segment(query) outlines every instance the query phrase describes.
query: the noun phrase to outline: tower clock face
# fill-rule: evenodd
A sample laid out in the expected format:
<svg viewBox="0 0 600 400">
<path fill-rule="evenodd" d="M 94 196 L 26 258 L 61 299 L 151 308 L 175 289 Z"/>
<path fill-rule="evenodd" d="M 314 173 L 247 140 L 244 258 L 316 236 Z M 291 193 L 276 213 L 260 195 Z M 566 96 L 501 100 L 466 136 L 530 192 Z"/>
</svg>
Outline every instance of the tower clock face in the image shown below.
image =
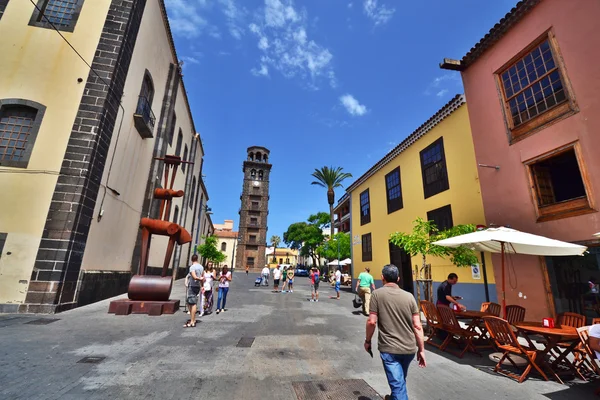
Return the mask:
<svg viewBox="0 0 600 400">
<path fill-rule="evenodd" d="M 257 181 L 254 181 L 253 184 L 254 187 L 259 187 L 260 185 L 261 184 Z"/>
</svg>

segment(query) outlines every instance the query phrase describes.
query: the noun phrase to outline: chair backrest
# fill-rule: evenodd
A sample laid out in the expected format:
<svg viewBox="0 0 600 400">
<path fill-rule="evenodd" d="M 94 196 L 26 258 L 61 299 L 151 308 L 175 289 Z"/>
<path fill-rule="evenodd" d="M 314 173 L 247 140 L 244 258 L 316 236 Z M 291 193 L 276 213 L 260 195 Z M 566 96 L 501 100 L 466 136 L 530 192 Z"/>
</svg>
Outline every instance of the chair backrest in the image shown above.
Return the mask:
<svg viewBox="0 0 600 400">
<path fill-rule="evenodd" d="M 451 310 L 448 306 L 444 305 L 438 305 L 437 307 L 442 324 L 448 327 L 461 328 L 456 317 L 453 310 Z"/>
<path fill-rule="evenodd" d="M 441 324 L 441 320 L 439 316 L 438 311 L 433 303 L 429 301 L 423 300 L 420 303 L 421 309 L 423 312 L 427 321 L 428 325 L 432 326 Z"/>
<path fill-rule="evenodd" d="M 600 369 L 596 361 L 597 359 L 595 351 L 592 350 L 589 345 L 589 327 L 587 326 L 577 328 L 577 332 L 580 339 L 583 347 L 585 351 L 591 359 L 591 363 L 594 369 L 596 374 L 600 374 Z"/>
<path fill-rule="evenodd" d="M 568 312 L 566 312 L 558 315 L 558 326 L 568 326 L 577 328 L 584 327 L 586 319 L 585 316 L 579 314 Z"/>
<path fill-rule="evenodd" d="M 600 324 L 600 318 L 593 318 L 592 320 L 592 324 Z"/>
<path fill-rule="evenodd" d="M 499 304 L 491 302 L 483 302 L 481 308 L 481 312 L 485 312 L 495 316 L 500 316 L 501 311 L 501 307 Z"/>
<path fill-rule="evenodd" d="M 514 325 L 516 323 L 524 321 L 525 317 L 526 309 L 523 307 L 516 305 L 509 305 L 507 306 L 506 307 L 506 319 L 509 323 Z"/>
<path fill-rule="evenodd" d="M 512 346 L 517 348 L 523 351 L 521 346 L 518 341 L 510 324 L 505 320 L 501 318 L 493 316 L 484 316 L 483 319 L 487 329 L 492 338 L 498 346 Z"/>
</svg>

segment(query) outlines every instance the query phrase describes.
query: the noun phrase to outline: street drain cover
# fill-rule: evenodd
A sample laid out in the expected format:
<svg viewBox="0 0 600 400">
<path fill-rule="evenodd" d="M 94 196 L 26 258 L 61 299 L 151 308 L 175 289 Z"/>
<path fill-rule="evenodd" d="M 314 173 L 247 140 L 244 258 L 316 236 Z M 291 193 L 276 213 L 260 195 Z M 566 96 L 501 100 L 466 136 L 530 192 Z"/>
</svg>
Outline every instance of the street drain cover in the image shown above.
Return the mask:
<svg viewBox="0 0 600 400">
<path fill-rule="evenodd" d="M 255 337 L 242 337 L 239 341 L 236 347 L 243 347 L 250 348 L 252 345 L 255 339 Z"/>
<path fill-rule="evenodd" d="M 76 362 L 79 363 L 97 364 L 103 361 L 106 357 L 102 356 L 88 356 L 83 358 Z"/>
<path fill-rule="evenodd" d="M 349 380 L 308 381 L 300 382 L 293 382 L 292 385 L 295 391 L 298 400 L 347 400 L 351 399 L 360 400 L 381 400 L 382 397 L 377 394 L 377 392 L 362 379 L 351 379 Z"/>
<path fill-rule="evenodd" d="M 38 325 L 47 325 L 54 322 L 61 320 L 59 319 L 44 318 L 42 319 L 36 319 L 28 322 L 25 324 Z"/>
</svg>

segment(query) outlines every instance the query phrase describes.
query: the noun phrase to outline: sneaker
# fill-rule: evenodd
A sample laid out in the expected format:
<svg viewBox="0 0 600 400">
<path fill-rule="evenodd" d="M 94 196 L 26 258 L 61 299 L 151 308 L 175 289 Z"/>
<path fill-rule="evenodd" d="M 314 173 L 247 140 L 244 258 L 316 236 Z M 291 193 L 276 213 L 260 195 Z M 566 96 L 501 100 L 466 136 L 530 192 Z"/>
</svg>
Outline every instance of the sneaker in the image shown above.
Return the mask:
<svg viewBox="0 0 600 400">
<path fill-rule="evenodd" d="M 320 300 L 316 299 L 315 302 L 318 302 Z"/>
</svg>

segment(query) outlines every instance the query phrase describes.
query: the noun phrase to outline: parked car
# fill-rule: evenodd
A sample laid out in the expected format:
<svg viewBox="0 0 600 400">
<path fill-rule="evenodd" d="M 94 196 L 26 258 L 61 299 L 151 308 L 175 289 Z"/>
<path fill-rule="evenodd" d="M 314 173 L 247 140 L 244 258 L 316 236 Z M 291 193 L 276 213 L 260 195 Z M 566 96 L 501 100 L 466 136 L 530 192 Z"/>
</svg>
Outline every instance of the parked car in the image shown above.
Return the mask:
<svg viewBox="0 0 600 400">
<path fill-rule="evenodd" d="M 309 271 L 306 269 L 300 268 L 296 268 L 295 272 L 295 276 L 309 277 Z"/>
</svg>

